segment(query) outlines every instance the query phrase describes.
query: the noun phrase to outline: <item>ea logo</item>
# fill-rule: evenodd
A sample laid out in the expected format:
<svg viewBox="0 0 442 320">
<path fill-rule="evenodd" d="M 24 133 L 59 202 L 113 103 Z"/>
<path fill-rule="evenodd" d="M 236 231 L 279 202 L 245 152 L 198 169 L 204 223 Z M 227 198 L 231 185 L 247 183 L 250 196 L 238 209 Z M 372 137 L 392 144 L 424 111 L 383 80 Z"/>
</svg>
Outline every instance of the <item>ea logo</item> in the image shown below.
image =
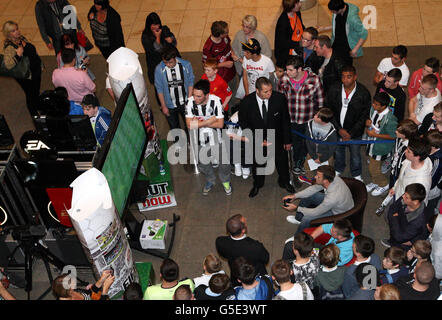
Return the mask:
<svg viewBox="0 0 442 320">
<path fill-rule="evenodd" d="M 41 141 L 39 140 L 29 140 L 26 145 L 25 150 L 26 152 L 31 151 L 37 151 L 42 149 L 42 148 L 50 150 L 50 148 L 45 144 Z"/>
</svg>

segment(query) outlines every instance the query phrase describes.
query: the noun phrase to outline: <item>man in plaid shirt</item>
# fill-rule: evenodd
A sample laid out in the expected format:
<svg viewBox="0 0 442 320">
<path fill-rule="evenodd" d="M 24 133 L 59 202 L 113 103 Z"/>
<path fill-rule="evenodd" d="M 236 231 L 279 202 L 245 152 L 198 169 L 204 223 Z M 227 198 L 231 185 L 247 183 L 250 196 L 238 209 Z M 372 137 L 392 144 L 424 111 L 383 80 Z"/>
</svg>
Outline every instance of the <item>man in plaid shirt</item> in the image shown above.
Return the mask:
<svg viewBox="0 0 442 320">
<path fill-rule="evenodd" d="M 286 72 L 280 80 L 278 84 L 278 91 L 284 94 L 288 101 L 288 106 L 291 124 L 291 129 L 304 134 L 306 130 L 308 121 L 313 119 L 314 115 L 319 109 L 323 107 L 324 99 L 324 91 L 319 77 L 309 70 L 304 70 L 304 62 L 302 56 L 292 56 L 288 58 L 286 66 Z M 307 154 L 307 150 L 304 139 L 291 131 L 292 143 L 294 151 L 294 173 L 298 175 L 305 174 L 304 166 L 304 162 Z"/>
</svg>

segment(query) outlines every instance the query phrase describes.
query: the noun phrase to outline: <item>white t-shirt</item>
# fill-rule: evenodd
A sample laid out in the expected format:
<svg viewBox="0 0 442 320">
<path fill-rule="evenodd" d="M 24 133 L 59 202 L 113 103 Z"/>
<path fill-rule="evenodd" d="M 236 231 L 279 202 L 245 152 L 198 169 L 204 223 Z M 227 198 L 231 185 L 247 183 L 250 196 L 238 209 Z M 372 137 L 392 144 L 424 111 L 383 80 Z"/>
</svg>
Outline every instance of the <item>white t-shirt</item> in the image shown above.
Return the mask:
<svg viewBox="0 0 442 320">
<path fill-rule="evenodd" d="M 410 74 L 409 68 L 407 67 L 406 63 L 402 64 L 400 67 L 396 67 L 392 64 L 391 57 L 387 57 L 383 59 L 382 59 L 377 68 L 377 70 L 385 76 L 391 69 L 396 68 L 400 69 L 402 73 L 402 77 L 399 83 L 402 86 L 407 86 Z"/>
<path fill-rule="evenodd" d="M 299 283 L 295 283 L 291 289 L 290 290 L 280 291 L 278 295 L 282 297 L 287 300 L 303 300 L 303 292 L 302 287 Z M 308 285 L 306 285 L 307 296 L 307 300 L 314 300 L 313 294 L 312 293 Z"/>
<path fill-rule="evenodd" d="M 193 279 L 195 286 L 195 288 L 202 284 L 208 286 L 209 286 L 209 282 L 212 276 L 216 274 L 224 274 L 226 273 L 222 270 L 218 272 L 216 272 L 212 274 L 206 275 L 208 274 L 203 274 L 199 277 L 197 277 Z"/>
<path fill-rule="evenodd" d="M 256 89 L 255 86 L 256 81 L 258 78 L 263 76 L 269 79 L 270 77 L 270 73 L 275 71 L 274 65 L 271 59 L 266 56 L 261 54 L 260 60 L 256 62 L 250 59 L 243 58 L 243 67 L 247 72 L 249 88 L 249 94 L 255 92 Z"/>
<path fill-rule="evenodd" d="M 436 92 L 437 92 L 436 96 L 435 96 L 431 98 L 427 98 L 418 93 L 416 97 L 417 99 L 417 103 L 415 111 L 416 117 L 419 122 L 422 123 L 426 115 L 433 112 L 434 106 L 440 102 L 442 100 L 440 91 L 436 88 Z"/>
</svg>

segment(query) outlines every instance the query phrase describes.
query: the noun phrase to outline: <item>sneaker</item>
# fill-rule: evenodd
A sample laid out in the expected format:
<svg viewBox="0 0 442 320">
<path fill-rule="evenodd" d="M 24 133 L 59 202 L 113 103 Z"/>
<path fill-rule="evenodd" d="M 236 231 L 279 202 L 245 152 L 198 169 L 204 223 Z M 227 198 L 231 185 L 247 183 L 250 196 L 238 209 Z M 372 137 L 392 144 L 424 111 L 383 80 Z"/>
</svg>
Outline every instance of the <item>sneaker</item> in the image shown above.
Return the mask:
<svg viewBox="0 0 442 320">
<path fill-rule="evenodd" d="M 302 168 L 296 167 L 292 170 L 293 172 L 293 174 L 297 175 L 301 175 L 305 174 L 305 172 Z"/>
<path fill-rule="evenodd" d="M 342 173 L 337 171 L 335 171 L 335 176 L 339 176 L 338 177 L 342 175 Z"/>
<path fill-rule="evenodd" d="M 294 215 L 290 215 L 286 217 L 286 219 L 289 223 L 296 224 L 300 224 L 301 222 L 296 219 Z"/>
<path fill-rule="evenodd" d="M 243 179 L 247 179 L 250 175 L 250 168 L 244 168 L 243 166 L 242 171 L 242 175 Z"/>
<path fill-rule="evenodd" d="M 240 177 L 242 175 L 241 164 L 234 164 L 235 171 L 234 172 L 235 176 Z"/>
<path fill-rule="evenodd" d="M 231 186 L 229 182 L 226 182 L 222 184 L 224 188 L 226 195 L 231 195 L 232 191 L 232 190 Z"/>
<path fill-rule="evenodd" d="M 359 175 L 355 177 L 353 178 L 360 181 L 363 182 L 364 182 L 361 176 L 362 175 Z"/>
<path fill-rule="evenodd" d="M 369 193 L 377 187 L 379 187 L 378 185 L 373 183 L 370 183 L 366 185 L 366 189 L 368 193 Z"/>
<path fill-rule="evenodd" d="M 391 246 L 390 240 L 388 239 L 382 239 L 381 242 L 382 245 L 388 248 L 392 247 Z"/>
<path fill-rule="evenodd" d="M 203 189 L 202 194 L 204 195 L 208 195 L 209 191 L 213 188 L 214 184 L 210 182 L 206 182 L 206 183 Z"/>
<path fill-rule="evenodd" d="M 382 204 L 381 206 L 376 209 L 375 213 L 377 216 L 381 216 L 383 213 L 386 207 L 386 206 Z"/>
<path fill-rule="evenodd" d="M 302 176 L 298 176 L 298 180 L 300 181 L 308 184 L 311 185 L 313 184 L 313 180 L 303 175 Z"/>
<path fill-rule="evenodd" d="M 385 194 L 389 189 L 389 185 L 387 185 L 383 187 L 378 186 L 375 188 L 371 194 L 373 196 L 379 196 Z"/>
</svg>

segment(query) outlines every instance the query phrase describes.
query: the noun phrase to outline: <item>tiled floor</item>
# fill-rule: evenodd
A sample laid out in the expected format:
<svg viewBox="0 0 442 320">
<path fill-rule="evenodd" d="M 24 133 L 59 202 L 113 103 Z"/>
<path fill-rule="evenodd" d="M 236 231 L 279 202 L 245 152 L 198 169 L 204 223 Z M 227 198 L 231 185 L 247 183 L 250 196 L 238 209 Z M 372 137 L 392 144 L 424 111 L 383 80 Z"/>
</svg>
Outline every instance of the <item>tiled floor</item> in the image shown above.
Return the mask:
<svg viewBox="0 0 442 320">
<path fill-rule="evenodd" d="M 210 26 L 214 20 L 224 20 L 229 23 L 231 39 L 241 27 L 241 19 L 247 14 L 254 14 L 258 20 L 258 29 L 265 33 L 273 46 L 275 24 L 281 12 L 281 0 L 125 0 L 110 0 L 111 5 L 120 13 L 127 47 L 139 53 L 144 52 L 141 42 L 141 34 L 145 25 L 145 19 L 149 12 L 156 11 L 161 17 L 163 24 L 167 24 L 177 37 L 180 52 L 200 51 L 205 41 L 210 34 Z M 429 45 L 442 44 L 442 0 L 353 0 L 349 1 L 359 6 L 361 19 L 370 22 L 367 16 L 376 13 L 376 29 L 370 29 L 368 38 L 364 46 L 368 47 L 393 46 L 399 44 L 410 45 Z M 40 35 L 35 19 L 34 8 L 36 0 L 0 0 L 0 22 L 1 26 L 6 20 L 12 20 L 18 22 L 23 34 L 35 44 L 40 55 L 48 55 L 52 54 L 46 47 Z M 328 0 L 318 0 L 316 6 L 303 12 L 303 21 L 306 26 L 331 25 L 331 13 L 327 7 Z M 87 35 L 91 38 L 91 33 L 86 17 L 89 9 L 94 2 L 90 0 L 71 0 L 70 3 L 76 7 L 79 19 Z M 99 53 L 95 47 L 90 53 Z"/>
</svg>

